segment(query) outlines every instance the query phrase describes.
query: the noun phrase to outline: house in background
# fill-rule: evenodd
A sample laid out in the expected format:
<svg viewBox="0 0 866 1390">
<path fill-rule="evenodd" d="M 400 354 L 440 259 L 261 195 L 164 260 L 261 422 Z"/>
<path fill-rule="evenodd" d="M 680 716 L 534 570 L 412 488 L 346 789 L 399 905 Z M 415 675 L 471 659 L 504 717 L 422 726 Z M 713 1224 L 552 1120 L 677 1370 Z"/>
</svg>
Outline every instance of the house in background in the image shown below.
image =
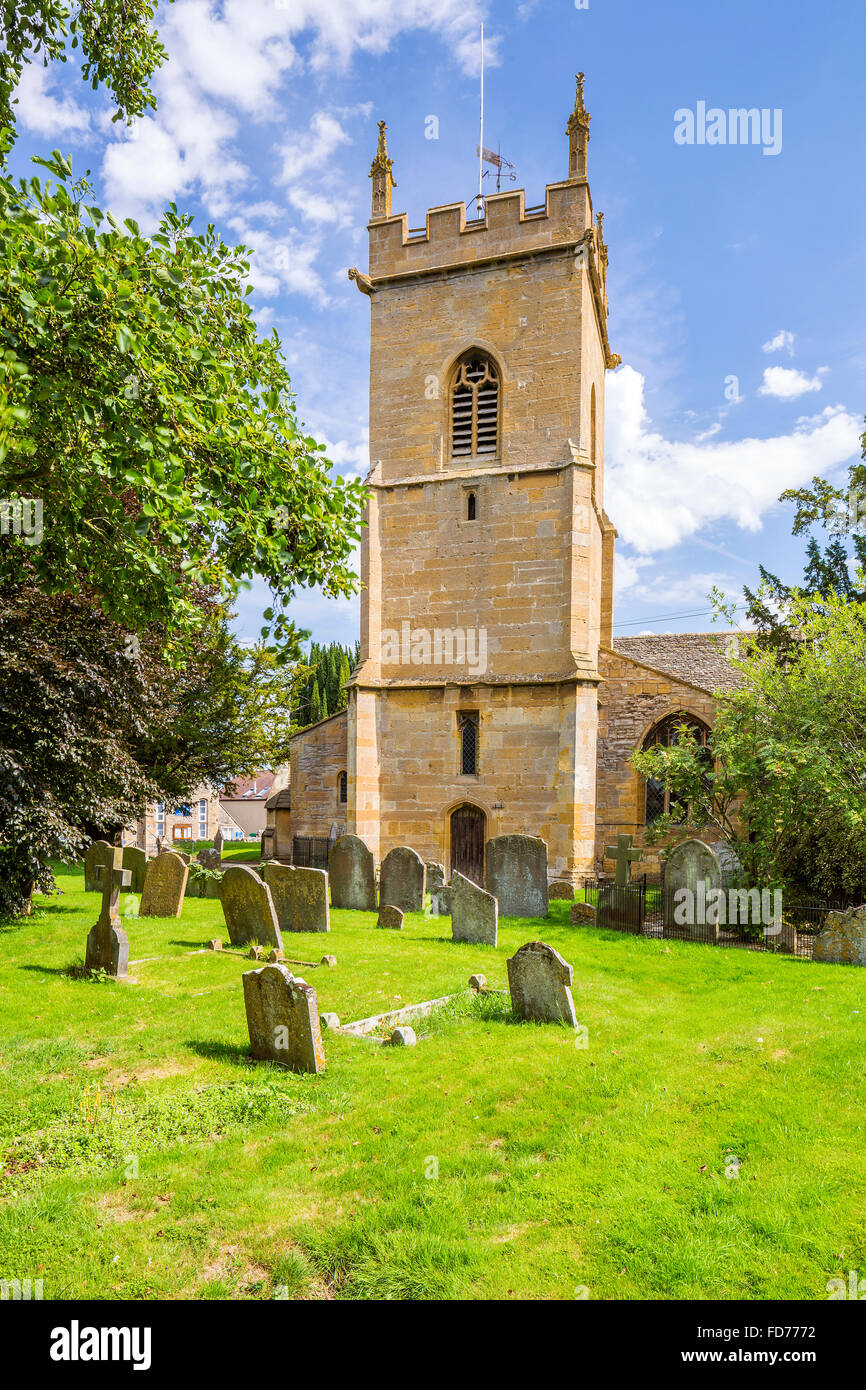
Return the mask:
<svg viewBox="0 0 866 1390">
<path fill-rule="evenodd" d="M 266 824 L 265 802 L 275 786 L 288 783 L 289 769 L 285 766 L 275 771 L 263 770 L 251 778 L 238 780 L 232 796 L 215 792 L 210 786 L 200 785 L 189 801 L 173 807 L 161 802 L 148 807 L 145 816 L 123 833 L 122 843 L 138 845 L 149 855 L 156 854 L 158 836 L 166 843 L 180 848 L 199 841 L 213 841 L 218 829 L 222 831 L 224 840 L 258 839 Z"/>
</svg>

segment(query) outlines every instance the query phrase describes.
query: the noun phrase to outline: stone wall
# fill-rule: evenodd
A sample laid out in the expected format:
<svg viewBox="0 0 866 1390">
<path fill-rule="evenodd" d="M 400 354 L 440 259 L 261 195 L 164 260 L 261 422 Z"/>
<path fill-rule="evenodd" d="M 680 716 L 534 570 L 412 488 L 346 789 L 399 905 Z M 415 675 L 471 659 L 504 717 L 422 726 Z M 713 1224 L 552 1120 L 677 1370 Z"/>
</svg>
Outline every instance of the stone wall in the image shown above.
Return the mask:
<svg viewBox="0 0 866 1390">
<path fill-rule="evenodd" d="M 594 683 L 551 685 L 438 687 L 351 692 L 350 723 L 356 721 L 359 756 L 369 762 L 362 784 L 365 796 L 360 813 L 350 817 L 349 828 L 367 842 L 378 862 L 396 845 L 410 845 L 425 859 L 443 863 L 450 874 L 450 812 L 465 802 L 480 808 L 486 814 L 486 839 L 511 832 L 538 835 L 547 841 L 551 875 L 575 877 L 591 871 L 594 853 L 594 802 L 596 691 Z M 459 716 L 468 710 L 479 714 L 478 776 L 460 774 Z"/>
<path fill-rule="evenodd" d="M 327 837 L 334 821 L 342 827 L 347 819 L 347 805 L 339 800 L 339 774 L 347 770 L 347 712 L 342 710 L 296 735 L 291 742 L 291 836 Z"/>
<path fill-rule="evenodd" d="M 619 648 L 639 643 L 653 644 L 653 654 L 669 666 L 686 665 L 689 655 L 703 653 L 707 634 L 688 634 L 686 642 L 679 636 L 617 640 L 617 651 L 602 649 L 598 656 L 603 682 L 599 690 L 598 733 L 596 871 L 602 871 L 604 848 L 620 833 L 633 833 L 637 845 L 645 845 L 645 783 L 630 765 L 630 756 L 658 721 L 678 712 L 692 714 L 711 727 L 715 714 L 716 703 L 709 692 L 625 655 Z M 644 862 L 649 870 L 657 869 L 660 845 L 647 849 Z"/>
</svg>

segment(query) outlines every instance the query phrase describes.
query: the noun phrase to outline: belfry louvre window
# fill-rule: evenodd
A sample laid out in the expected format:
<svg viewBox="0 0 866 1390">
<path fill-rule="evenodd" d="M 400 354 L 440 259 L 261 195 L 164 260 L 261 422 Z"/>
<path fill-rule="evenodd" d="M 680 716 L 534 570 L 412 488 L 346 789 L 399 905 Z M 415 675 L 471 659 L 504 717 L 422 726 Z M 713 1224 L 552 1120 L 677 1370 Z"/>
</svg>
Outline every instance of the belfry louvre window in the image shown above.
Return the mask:
<svg viewBox="0 0 866 1390">
<path fill-rule="evenodd" d="M 499 446 L 499 414 L 500 400 L 499 375 L 493 362 L 483 354 L 475 352 L 465 355 L 458 365 L 451 391 L 451 441 L 453 458 L 497 453 Z"/>
</svg>

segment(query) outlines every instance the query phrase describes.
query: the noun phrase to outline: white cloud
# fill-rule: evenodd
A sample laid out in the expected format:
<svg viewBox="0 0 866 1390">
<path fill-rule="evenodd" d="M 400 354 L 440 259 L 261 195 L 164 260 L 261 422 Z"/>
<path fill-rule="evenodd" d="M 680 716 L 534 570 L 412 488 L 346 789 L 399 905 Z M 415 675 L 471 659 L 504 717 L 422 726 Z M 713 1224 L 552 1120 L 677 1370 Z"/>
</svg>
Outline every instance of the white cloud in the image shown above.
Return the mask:
<svg viewBox="0 0 866 1390">
<path fill-rule="evenodd" d="M 796 369 L 773 366 L 764 370 L 762 385 L 758 389 L 758 394 L 785 400 L 795 399 L 804 394 L 821 390 L 823 385 L 820 377 L 828 371 L 827 367 L 818 368 L 817 374 L 813 377 L 808 377 L 805 373 Z"/>
<path fill-rule="evenodd" d="M 159 31 L 170 57 L 154 78 L 157 111 L 123 132 L 108 146 L 103 167 L 107 193 L 115 213 L 135 216 L 150 229 L 164 204 L 185 194 L 199 194 L 210 216 L 219 218 L 235 208 L 239 194 L 252 180 L 235 144 L 243 123 L 278 120 L 291 131 L 283 89 L 287 76 L 310 71 L 318 75 L 347 67 L 356 50 L 382 54 L 401 33 L 419 29 L 436 33 L 466 71 L 475 70 L 481 0 L 407 0 L 399 7 L 390 0 L 227 0 L 218 6 L 209 0 L 177 0 L 163 15 Z M 351 139 L 333 113 L 316 112 L 308 129 L 287 135 L 278 150 L 283 165 L 279 181 L 292 186 L 304 175 L 305 187 L 294 192 L 293 203 L 307 219 L 317 222 L 343 220 L 333 200 L 309 181 L 328 183 L 327 161 L 339 144 Z M 495 62 L 495 43 L 490 44 L 487 57 Z"/>
<path fill-rule="evenodd" d="M 733 525 L 752 531 L 760 530 L 762 516 L 775 504 L 782 489 L 806 483 L 814 474 L 824 474 L 858 454 L 860 421 L 839 407 L 828 407 L 817 417 L 798 420 L 792 433 L 771 438 L 700 444 L 668 440 L 651 429 L 644 405 L 644 377 L 628 365 L 608 377 L 606 412 L 606 507 L 623 541 L 643 556 L 672 547 L 706 526 L 715 526 L 715 540 L 726 540 Z"/>
<path fill-rule="evenodd" d="M 68 96 L 55 97 L 50 90 L 56 86 L 59 74 L 56 67 L 45 68 L 34 63 L 27 63 L 15 92 L 17 100 L 16 115 L 19 124 L 38 135 L 52 137 L 60 135 L 85 134 L 90 128 L 89 113 Z"/>
<path fill-rule="evenodd" d="M 340 440 L 332 444 L 325 439 L 327 457 L 332 462 L 339 473 L 348 477 L 354 476 L 364 479 L 369 471 L 369 429 L 363 428 L 360 442 L 353 444 L 345 440 Z"/>
<path fill-rule="evenodd" d="M 790 331 L 782 329 L 777 334 L 762 345 L 762 352 L 769 353 L 785 350 L 791 355 L 793 355 L 793 344 L 796 336 Z"/>
</svg>

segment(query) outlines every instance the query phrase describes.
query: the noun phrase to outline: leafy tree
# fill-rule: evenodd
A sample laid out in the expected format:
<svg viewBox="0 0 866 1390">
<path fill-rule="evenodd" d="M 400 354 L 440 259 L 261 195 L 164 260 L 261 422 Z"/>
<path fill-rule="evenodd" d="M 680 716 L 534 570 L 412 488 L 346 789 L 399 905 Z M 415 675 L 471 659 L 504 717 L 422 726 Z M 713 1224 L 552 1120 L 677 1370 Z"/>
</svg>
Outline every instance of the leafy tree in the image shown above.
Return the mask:
<svg viewBox="0 0 866 1390">
<path fill-rule="evenodd" d="M 169 667 L 163 659 L 163 634 L 152 627 L 139 639 L 105 616 L 87 596 L 46 596 L 32 586 L 6 586 L 0 593 L 0 667 L 5 675 L 0 690 L 0 917 L 25 909 L 34 886 L 46 891 L 53 885 L 49 858 L 75 859 L 92 837 L 112 838 L 157 799 L 176 805 L 187 800 L 201 782 L 216 788 L 287 759 L 291 722 L 292 687 L 271 652 L 261 647 L 246 653 L 230 635 L 223 612 L 205 603 L 204 628 L 190 643 L 182 660 Z M 307 676 L 305 666 L 294 672 L 295 683 Z"/>
<path fill-rule="evenodd" d="M 0 125 L 11 126 L 14 121 L 14 92 L 26 63 L 38 60 L 67 62 L 69 51 L 79 50 L 83 59 L 81 74 L 95 91 L 101 84 L 108 87 L 117 107 L 113 120 L 138 118 L 156 104 L 148 83 L 167 56 L 152 25 L 156 4 L 153 0 L 84 0 L 73 6 L 54 0 L 8 0 L 0 9 Z"/>
<path fill-rule="evenodd" d="M 866 601 L 866 593 L 859 573 L 866 568 L 866 535 L 861 521 L 866 520 L 866 465 L 862 462 L 849 467 L 847 493 L 816 475 L 809 487 L 784 490 L 779 500 L 797 504 L 791 533 L 801 536 L 816 524 L 833 538 L 822 545 L 815 536 L 809 535 L 801 590 L 820 599 L 832 593 L 855 602 Z M 749 620 L 771 645 L 787 649 L 795 639 L 788 621 L 787 611 L 794 589 L 763 566 L 759 566 L 762 583 L 757 590 L 745 589 Z M 862 458 L 866 461 L 866 436 L 861 436 Z M 849 535 L 851 552 L 841 537 Z"/>
<path fill-rule="evenodd" d="M 675 830 L 689 834 L 710 823 L 737 854 L 748 886 L 781 885 L 820 894 L 866 895 L 866 603 L 829 593 L 817 604 L 812 597 L 791 591 L 787 616 L 792 639 L 783 655 L 759 635 L 743 637 L 740 657 L 733 662 L 742 683 L 736 690 L 717 693 L 718 713 L 709 737 L 714 769 L 709 772 L 705 754 L 686 725 L 676 746 L 633 753 L 632 762 L 641 775 L 664 782 L 679 807 L 689 807 L 685 824 L 675 825 L 669 816 L 659 819 L 648 834 L 652 841 Z"/>
<path fill-rule="evenodd" d="M 267 631 L 286 656 L 297 656 L 298 636 L 284 609 L 297 584 L 318 584 L 330 595 L 349 595 L 358 583 L 348 561 L 359 534 L 363 487 L 332 476 L 321 448 L 299 425 L 278 335 L 259 341 L 248 306 L 244 249 L 225 246 L 211 226 L 199 237 L 172 204 L 152 239 L 144 239 L 132 219 L 122 228 L 93 203 L 88 183 L 73 180 L 69 163 L 57 152 L 43 163 L 55 181 L 0 179 L 0 495 L 42 500 L 45 538 L 38 546 L 0 545 L 0 581 L 26 577 L 46 593 L 90 591 L 109 616 L 135 633 L 158 622 L 172 645 L 202 625 L 202 613 L 190 589 L 201 588 L 230 601 L 248 576 L 265 578 L 275 597 Z"/>
<path fill-rule="evenodd" d="M 360 642 L 349 648 L 337 643 L 322 645 L 312 641 L 307 659 L 308 677 L 299 683 L 295 698 L 296 719 L 298 726 L 302 728 L 347 706 L 347 694 L 344 687 L 360 658 Z M 314 686 L 318 691 L 318 701 L 315 706 L 319 713 L 314 714 Z"/>
</svg>

